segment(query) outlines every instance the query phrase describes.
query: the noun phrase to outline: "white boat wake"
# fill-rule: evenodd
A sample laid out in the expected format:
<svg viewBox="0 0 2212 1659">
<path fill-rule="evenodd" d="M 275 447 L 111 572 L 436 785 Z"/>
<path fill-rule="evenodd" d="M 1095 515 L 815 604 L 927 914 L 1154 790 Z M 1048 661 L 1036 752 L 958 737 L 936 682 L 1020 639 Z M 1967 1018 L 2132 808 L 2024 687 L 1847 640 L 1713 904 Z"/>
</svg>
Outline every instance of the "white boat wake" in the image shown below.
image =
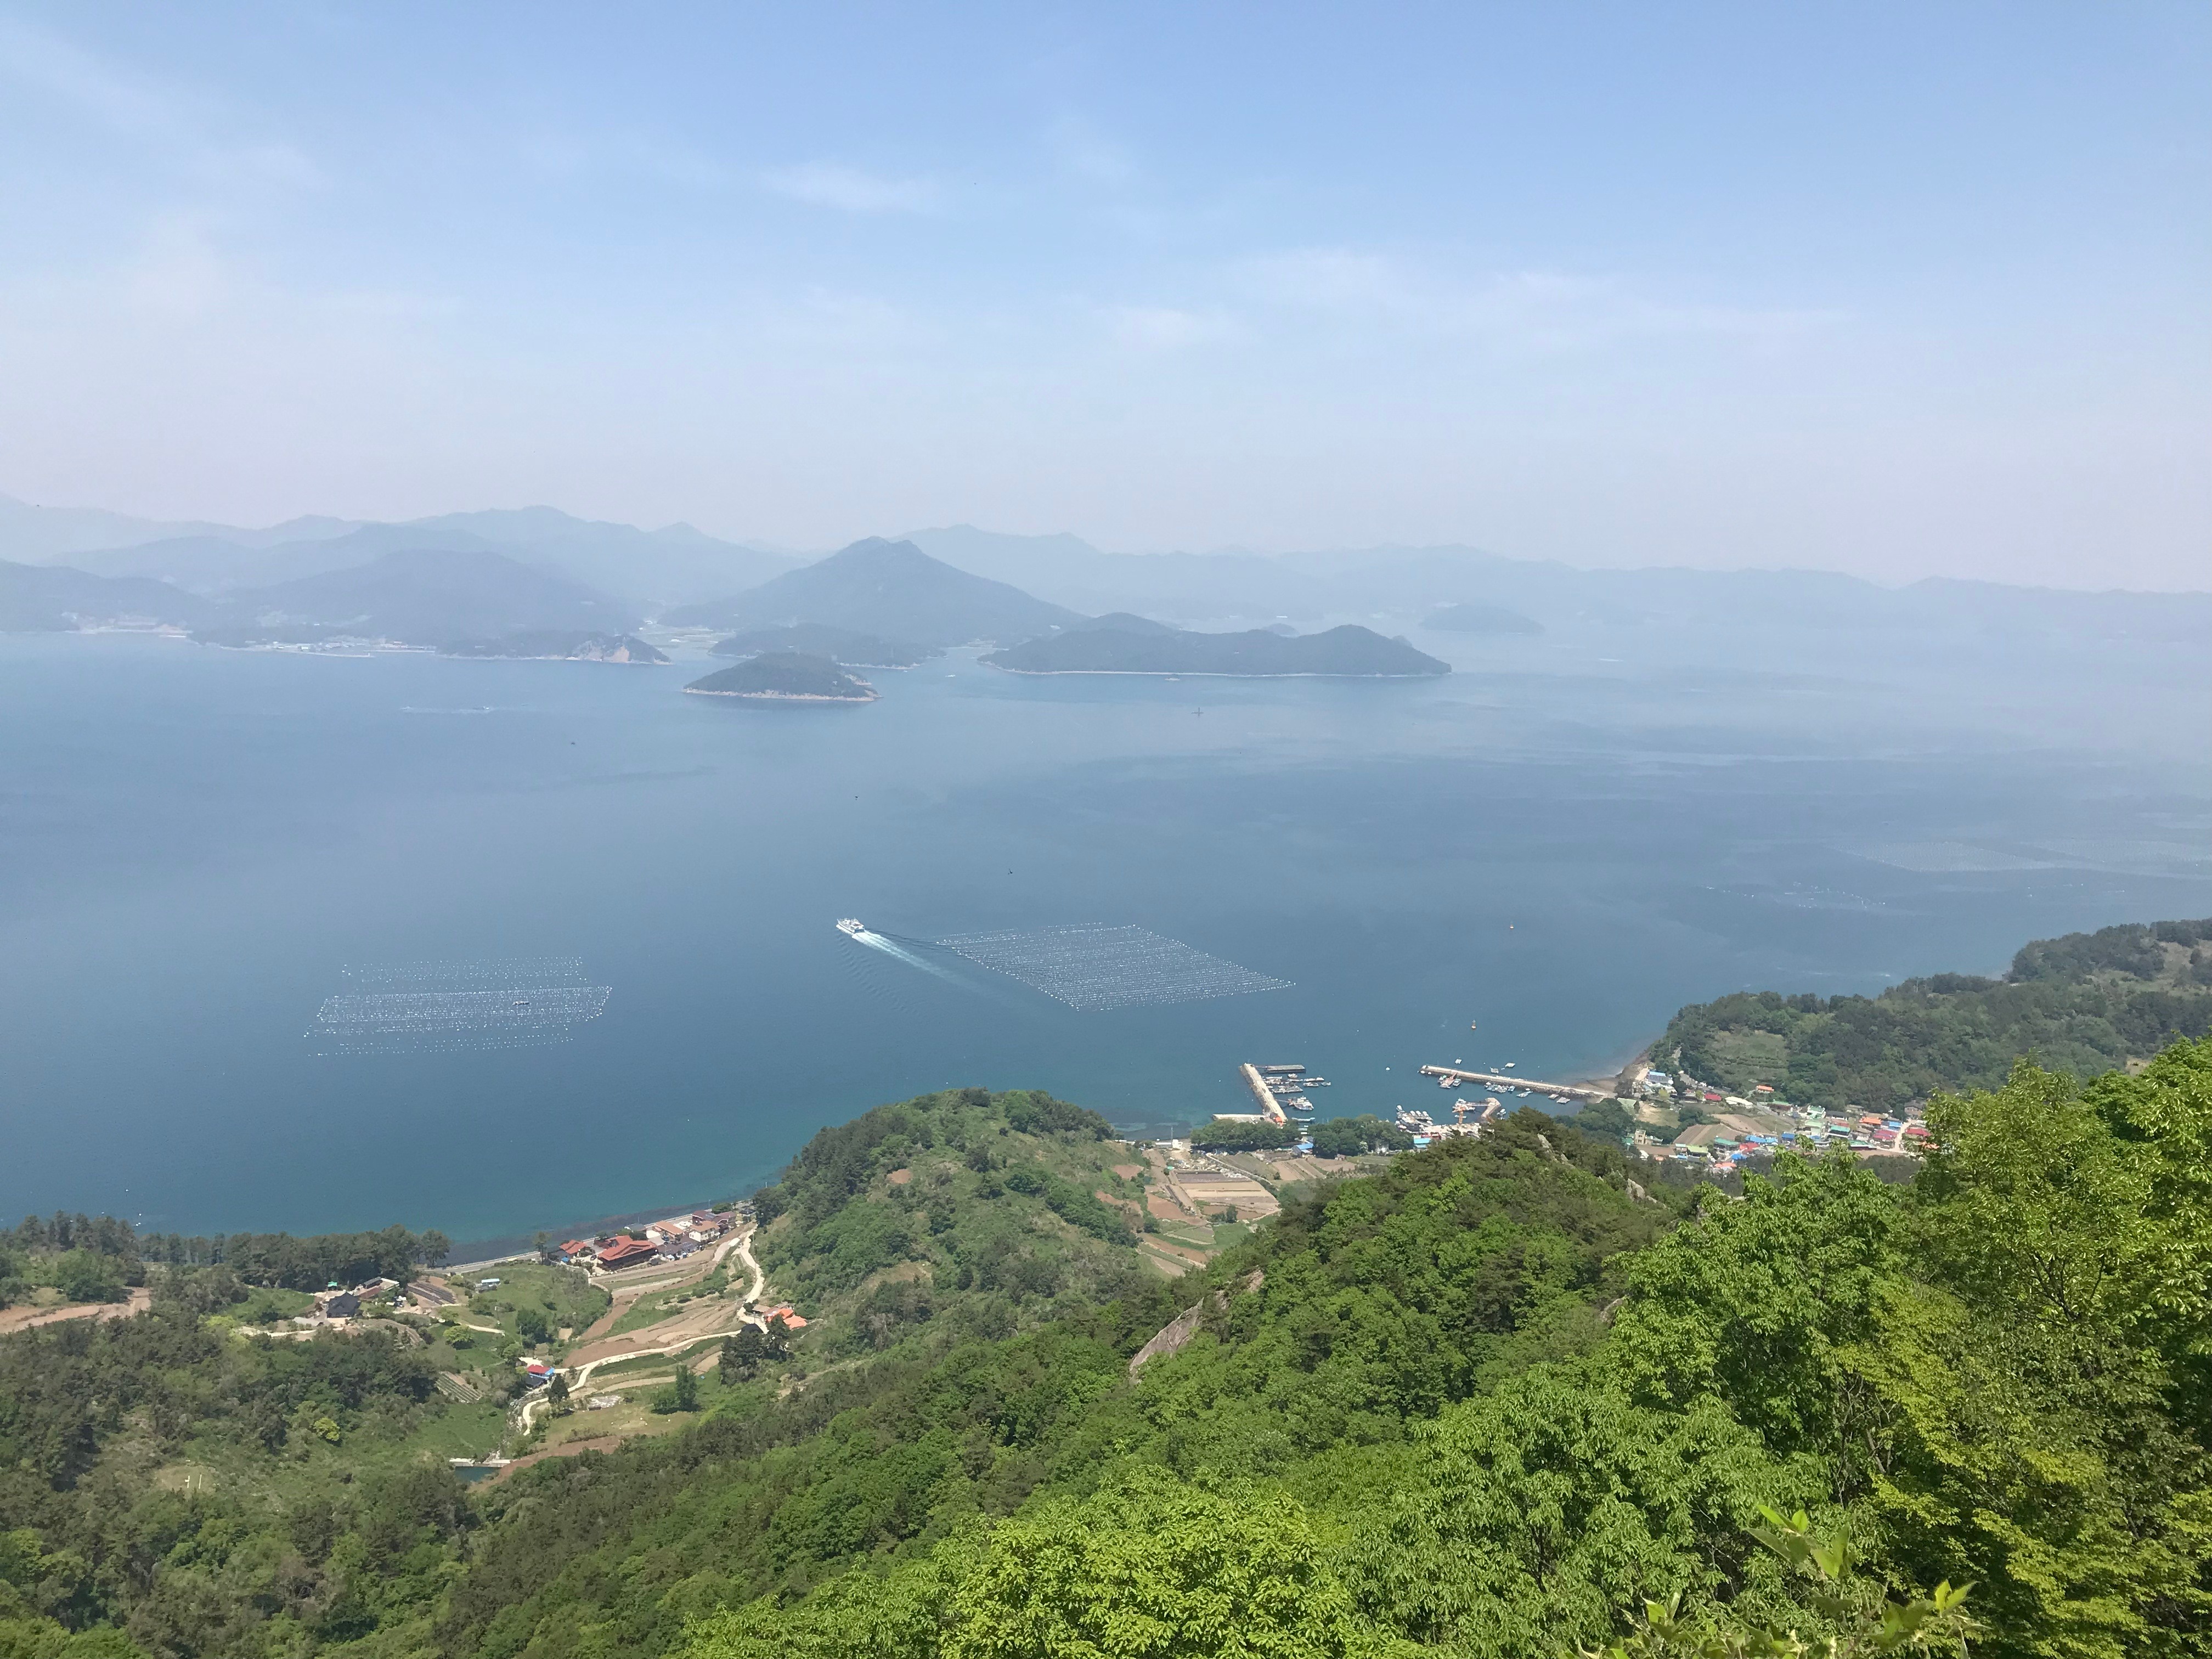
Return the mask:
<svg viewBox="0 0 2212 1659">
<path fill-rule="evenodd" d="M 915 968 L 956 983 L 961 983 L 959 977 L 945 968 L 925 959 L 887 937 L 868 929 L 858 923 L 840 922 L 839 928 L 860 944 L 888 955 Z"/>
</svg>

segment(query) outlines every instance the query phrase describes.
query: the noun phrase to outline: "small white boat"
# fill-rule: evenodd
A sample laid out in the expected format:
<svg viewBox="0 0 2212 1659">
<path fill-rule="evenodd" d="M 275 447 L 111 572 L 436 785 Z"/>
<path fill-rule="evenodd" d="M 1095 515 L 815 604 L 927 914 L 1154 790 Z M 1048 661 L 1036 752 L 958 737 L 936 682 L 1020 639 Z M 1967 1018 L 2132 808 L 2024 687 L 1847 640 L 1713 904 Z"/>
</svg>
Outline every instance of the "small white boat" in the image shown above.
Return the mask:
<svg viewBox="0 0 2212 1659">
<path fill-rule="evenodd" d="M 863 923 L 857 918 L 839 919 L 836 923 L 836 929 L 851 936 L 857 938 L 867 931 Z"/>
</svg>

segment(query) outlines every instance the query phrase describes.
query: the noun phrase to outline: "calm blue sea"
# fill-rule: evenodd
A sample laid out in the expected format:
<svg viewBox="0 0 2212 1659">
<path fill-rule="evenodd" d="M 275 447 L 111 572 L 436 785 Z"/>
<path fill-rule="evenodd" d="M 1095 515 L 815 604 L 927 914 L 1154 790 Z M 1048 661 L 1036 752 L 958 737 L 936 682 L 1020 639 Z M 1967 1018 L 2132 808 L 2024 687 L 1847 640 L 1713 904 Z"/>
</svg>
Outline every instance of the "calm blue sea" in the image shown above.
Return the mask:
<svg viewBox="0 0 2212 1659">
<path fill-rule="evenodd" d="M 1238 1061 L 1304 1061 L 1332 1078 L 1331 1111 L 1432 1103 L 1414 1068 L 1461 1059 L 1557 1079 L 1617 1067 L 1684 1002 L 1748 986 L 1861 993 L 1931 969 L 1997 970 L 2027 937 L 2212 908 L 2208 769 L 2148 678 L 2071 693 L 2024 674 L 2016 697 L 1978 668 L 1947 679 L 1734 663 L 1559 640 L 1503 646 L 1424 639 L 1465 671 L 1427 684 L 1018 678 L 957 656 L 907 673 L 880 672 L 872 707 L 766 708 L 680 696 L 690 669 L 235 653 L 146 636 L 0 637 L 0 1211 L 111 1210 L 157 1230 L 330 1229 L 404 1223 L 478 1241 L 744 1190 L 771 1176 L 818 1127 L 938 1085 L 1041 1086 L 1136 1124 L 1239 1109 Z M 574 954 L 613 993 L 605 1014 L 563 1046 L 481 1053 L 322 1057 L 303 1033 L 349 963 Z M 908 938 L 1080 922 L 1134 923 L 1286 981 L 1293 988 L 1206 1003 L 1082 1014 L 966 963 L 924 973 L 835 932 L 841 915 Z"/>
</svg>

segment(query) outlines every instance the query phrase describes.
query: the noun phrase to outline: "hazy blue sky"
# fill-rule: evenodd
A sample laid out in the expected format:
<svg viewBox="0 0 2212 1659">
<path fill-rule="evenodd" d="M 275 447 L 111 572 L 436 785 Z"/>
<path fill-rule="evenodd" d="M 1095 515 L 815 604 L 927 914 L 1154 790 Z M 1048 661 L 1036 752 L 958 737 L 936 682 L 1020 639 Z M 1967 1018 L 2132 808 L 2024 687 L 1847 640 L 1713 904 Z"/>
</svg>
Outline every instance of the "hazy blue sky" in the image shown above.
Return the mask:
<svg viewBox="0 0 2212 1659">
<path fill-rule="evenodd" d="M 1820 564 L 1893 579 L 1942 571 L 2081 585 L 2210 586 L 2212 12 L 2202 4 L 710 6 L 99 4 L 0 8 L 0 490 L 37 501 L 262 522 L 307 510 L 384 517 L 524 502 L 809 546 L 945 521 L 1079 532 L 1115 549 L 1456 541 L 1582 563 Z"/>
</svg>

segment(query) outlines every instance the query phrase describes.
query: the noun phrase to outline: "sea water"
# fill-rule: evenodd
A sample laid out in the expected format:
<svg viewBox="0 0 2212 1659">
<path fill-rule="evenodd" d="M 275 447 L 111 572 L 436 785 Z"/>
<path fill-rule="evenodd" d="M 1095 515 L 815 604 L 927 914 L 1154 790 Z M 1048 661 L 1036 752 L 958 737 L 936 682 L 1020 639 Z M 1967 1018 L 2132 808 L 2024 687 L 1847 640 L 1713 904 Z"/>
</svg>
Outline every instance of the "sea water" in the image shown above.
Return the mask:
<svg viewBox="0 0 2212 1659">
<path fill-rule="evenodd" d="M 233 653 L 145 635 L 0 637 L 0 1211 L 108 1210 L 163 1231 L 434 1226 L 477 1241 L 744 1191 L 772 1176 L 819 1127 L 940 1085 L 1041 1086 L 1127 1123 L 1162 1124 L 1246 1109 L 1238 1063 L 1303 1062 L 1331 1079 L 1325 1113 L 1431 1105 L 1420 1064 L 1459 1062 L 1559 1080 L 1618 1067 L 1685 1002 L 1747 987 L 1862 994 L 1929 970 L 1999 970 L 2022 940 L 2123 920 L 2212 912 L 2206 763 L 2155 672 L 2081 695 L 2027 670 L 2004 684 L 1972 665 L 1917 682 L 1859 665 L 1692 660 L 1557 638 L 1498 645 L 1421 637 L 1464 672 L 1416 683 L 1018 677 L 956 653 L 908 672 L 875 671 L 876 704 L 757 706 L 681 696 L 702 667 Z M 580 957 L 605 1006 L 556 1045 L 328 1054 L 306 1032 L 354 965 Z M 1265 994 L 1085 1010 L 927 944 L 872 951 L 832 926 L 849 915 L 899 942 L 1083 926 L 1139 928 L 1275 981 Z"/>
</svg>

